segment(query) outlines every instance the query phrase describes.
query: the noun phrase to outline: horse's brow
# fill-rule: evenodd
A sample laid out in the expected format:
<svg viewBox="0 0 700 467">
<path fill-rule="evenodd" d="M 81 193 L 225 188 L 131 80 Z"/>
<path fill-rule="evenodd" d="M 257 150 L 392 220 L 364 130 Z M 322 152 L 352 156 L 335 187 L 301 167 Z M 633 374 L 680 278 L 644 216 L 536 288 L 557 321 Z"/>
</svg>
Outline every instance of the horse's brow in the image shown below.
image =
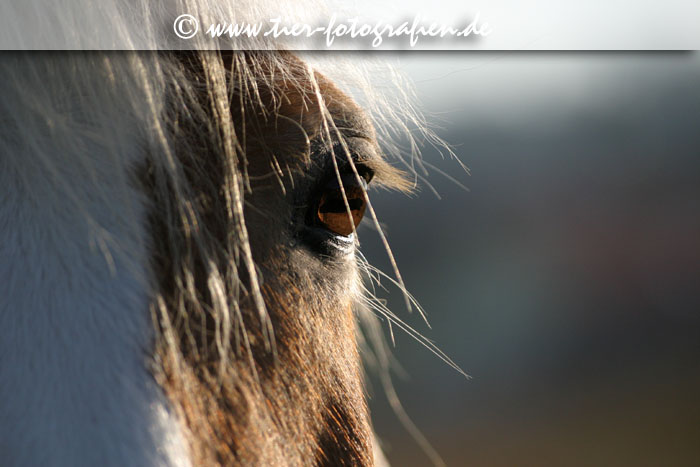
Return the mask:
<svg viewBox="0 0 700 467">
<path fill-rule="evenodd" d="M 411 191 L 413 183 L 406 174 L 387 162 L 378 142 L 374 128 L 366 115 L 359 109 L 350 109 L 334 122 L 336 128 L 347 145 L 346 147 L 354 163 L 360 164 L 372 170 L 375 184 L 400 191 Z M 335 155 L 342 155 L 343 148 Z"/>
<path fill-rule="evenodd" d="M 373 171 L 375 183 L 382 186 L 403 191 L 410 191 L 411 187 L 411 183 L 405 173 L 391 165 L 385 158 L 377 142 L 373 137 L 361 138 L 355 138 L 355 140 L 361 142 L 355 146 L 356 151 L 351 151 L 351 156 L 354 163 L 359 164 Z"/>
</svg>

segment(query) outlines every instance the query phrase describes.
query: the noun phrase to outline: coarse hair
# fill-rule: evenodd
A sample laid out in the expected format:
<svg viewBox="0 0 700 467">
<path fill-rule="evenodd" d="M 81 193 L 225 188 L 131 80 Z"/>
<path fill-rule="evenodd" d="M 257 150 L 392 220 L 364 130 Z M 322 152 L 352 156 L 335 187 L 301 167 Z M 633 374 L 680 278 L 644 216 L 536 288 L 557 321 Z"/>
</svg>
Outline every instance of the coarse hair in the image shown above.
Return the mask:
<svg viewBox="0 0 700 467">
<path fill-rule="evenodd" d="M 18 158 L 31 165 L 91 226 L 95 246 L 112 267 L 141 268 L 123 261 L 122 241 L 114 232 L 130 232 L 129 225 L 111 229 L 84 206 L 84 185 L 99 187 L 105 167 L 124 194 L 137 188 L 148 209 L 148 272 L 140 278 L 150 291 L 155 348 L 149 360 L 152 373 L 186 423 L 191 459 L 202 465 L 248 462 L 300 462 L 315 449 L 318 463 L 345 458 L 372 463 L 364 449 L 372 442 L 334 425 L 330 439 L 312 439 L 297 431 L 319 432 L 318 426 L 338 417 L 342 424 L 362 424 L 364 401 L 361 387 L 338 385 L 301 410 L 316 410 L 326 403 L 350 397 L 358 414 L 332 402 L 332 413 L 315 420 L 311 414 L 293 413 L 293 404 L 305 388 L 337 384 L 336 380 L 309 380 L 277 407 L 269 401 L 283 396 L 266 387 L 270 372 L 290 373 L 287 380 L 322 377 L 301 371 L 323 360 L 297 348 L 295 331 L 315 329 L 319 339 L 333 340 L 336 330 L 288 323 L 280 313 L 270 315 L 271 304 L 285 310 L 303 303 L 310 309 L 323 309 L 314 296 L 336 294 L 338 285 L 319 276 L 308 280 L 319 287 L 308 295 L 287 277 L 270 278 L 281 266 L 257 263 L 253 236 L 266 235 L 250 217 L 259 208 L 248 201 L 249 194 L 275 185 L 286 194 L 316 150 L 340 152 L 358 176 L 338 114 L 358 105 L 370 121 L 385 162 L 373 165 L 379 185 L 410 192 L 425 171 L 417 154 L 422 143 L 448 149 L 427 124 L 408 83 L 388 63 L 387 57 L 356 53 L 260 51 L 230 52 L 188 51 L 5 53 L 0 60 L 0 169 L 11 170 Z M 452 361 L 374 298 L 355 271 L 352 280 L 353 310 L 371 342 L 393 402 L 404 418 L 388 379 L 389 361 L 377 315 L 410 333 L 452 365 Z M 117 32 L 137 14 L 151 15 L 153 35 L 145 43 L 156 43 L 164 15 L 161 4 L 124 2 L 91 11 L 109 17 Z M 239 2 L 181 1 L 173 10 L 236 19 L 263 16 L 262 3 L 242 9 Z M 283 441 L 308 446 L 291 455 L 265 432 L 266 426 L 287 426 L 286 416 L 309 420 L 280 431 Z M 130 223 L 129 206 L 112 190 L 103 192 L 102 205 L 114 211 L 119 222 Z M 392 280 L 406 295 L 409 308 L 417 305 L 406 291 L 373 207 L 367 198 L 370 216 L 386 247 L 394 269 Z M 87 14 L 73 4 L 74 12 L 61 11 L 59 30 L 71 34 L 70 22 Z M 356 268 L 370 281 L 382 274 L 358 255 Z M 339 323 L 312 313 L 303 319 L 319 319 L 326 328 Z M 349 361 L 355 359 L 355 351 L 337 348 Z M 247 424 L 248 438 L 242 438 L 236 424 Z M 298 165 L 279 155 L 294 151 Z M 406 418 L 412 432 L 428 446 Z M 234 420 L 221 414 L 236 411 Z M 332 446 L 341 445 L 351 456 Z M 427 447 L 436 463 L 440 459 Z M 265 167 L 250 157 L 255 154 Z M 346 332 L 355 336 L 354 326 Z"/>
</svg>

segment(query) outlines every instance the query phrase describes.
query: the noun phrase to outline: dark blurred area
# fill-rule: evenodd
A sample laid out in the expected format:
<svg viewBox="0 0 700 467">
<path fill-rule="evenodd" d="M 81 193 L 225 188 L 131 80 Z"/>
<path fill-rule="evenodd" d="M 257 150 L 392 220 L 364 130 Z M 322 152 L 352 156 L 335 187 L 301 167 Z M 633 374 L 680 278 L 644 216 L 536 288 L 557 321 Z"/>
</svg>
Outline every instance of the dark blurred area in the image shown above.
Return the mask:
<svg viewBox="0 0 700 467">
<path fill-rule="evenodd" d="M 425 149 L 422 158 L 467 186 L 468 192 L 433 170 L 428 179 L 443 199 L 438 199 L 425 185 L 413 199 L 394 193 L 373 193 L 373 201 L 407 286 L 426 310 L 433 329 L 428 329 L 416 313 L 407 315 L 399 291 L 383 293 L 394 311 L 433 341 L 473 378 L 466 380 L 405 334 L 397 330 L 394 354 L 408 377 L 394 374 L 394 382 L 405 409 L 449 466 L 700 466 L 700 56 L 696 53 L 545 53 L 513 54 L 415 53 L 401 56 L 406 72 L 416 80 L 419 96 L 443 128 L 438 131 L 470 169 L 471 175 L 430 147 Z M 372 411 L 388 459 L 396 466 L 429 465 L 429 461 L 389 408 L 379 384 L 371 380 Z M 376 235 L 367 227 L 359 234 L 369 261 L 388 273 L 392 270 Z"/>
</svg>

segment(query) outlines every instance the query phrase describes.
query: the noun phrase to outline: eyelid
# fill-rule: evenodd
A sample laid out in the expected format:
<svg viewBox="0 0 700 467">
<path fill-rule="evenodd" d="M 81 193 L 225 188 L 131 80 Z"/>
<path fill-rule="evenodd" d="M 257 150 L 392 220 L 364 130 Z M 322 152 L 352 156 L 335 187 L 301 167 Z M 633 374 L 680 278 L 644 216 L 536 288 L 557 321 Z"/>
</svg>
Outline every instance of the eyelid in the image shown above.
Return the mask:
<svg viewBox="0 0 700 467">
<path fill-rule="evenodd" d="M 360 161 L 354 160 L 353 159 L 354 171 L 352 166 L 348 162 L 341 170 L 341 175 L 346 174 L 354 174 L 355 170 L 362 180 L 363 179 L 366 184 L 369 185 L 375 176 L 375 172 L 372 168 Z"/>
</svg>

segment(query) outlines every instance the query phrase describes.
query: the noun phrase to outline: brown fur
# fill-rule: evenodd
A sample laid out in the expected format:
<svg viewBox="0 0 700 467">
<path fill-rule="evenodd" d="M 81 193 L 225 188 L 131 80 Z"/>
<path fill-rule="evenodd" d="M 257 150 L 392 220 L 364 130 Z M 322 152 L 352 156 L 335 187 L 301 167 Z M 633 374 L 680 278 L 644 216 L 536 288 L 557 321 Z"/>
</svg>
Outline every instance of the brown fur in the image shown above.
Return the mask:
<svg viewBox="0 0 700 467">
<path fill-rule="evenodd" d="M 143 181 L 152 201 L 153 263 L 158 292 L 153 301 L 153 314 L 158 334 L 153 372 L 187 428 L 191 455 L 195 465 L 372 465 L 372 435 L 364 394 L 353 307 L 358 280 L 354 257 L 323 258 L 296 242 L 292 220 L 305 199 L 294 194 L 318 181 L 320 155 L 339 145 L 375 171 L 378 182 L 401 187 L 403 182 L 398 172 L 381 160 L 374 132 L 367 118 L 349 98 L 290 54 L 267 53 L 235 53 L 222 57 L 217 53 L 186 54 L 167 58 L 180 65 L 183 79 L 195 83 L 196 92 L 183 99 L 191 105 L 169 109 L 175 116 L 167 134 L 187 142 L 171 161 L 177 169 L 159 167 L 155 157 L 143 171 Z M 254 264 L 247 260 L 244 244 L 249 246 Z M 181 92 L 176 82 L 168 92 Z"/>
</svg>

